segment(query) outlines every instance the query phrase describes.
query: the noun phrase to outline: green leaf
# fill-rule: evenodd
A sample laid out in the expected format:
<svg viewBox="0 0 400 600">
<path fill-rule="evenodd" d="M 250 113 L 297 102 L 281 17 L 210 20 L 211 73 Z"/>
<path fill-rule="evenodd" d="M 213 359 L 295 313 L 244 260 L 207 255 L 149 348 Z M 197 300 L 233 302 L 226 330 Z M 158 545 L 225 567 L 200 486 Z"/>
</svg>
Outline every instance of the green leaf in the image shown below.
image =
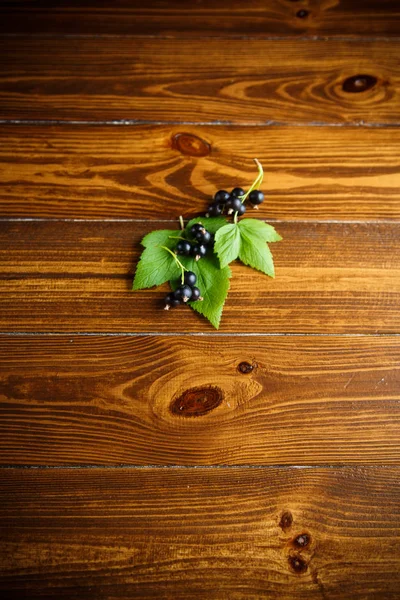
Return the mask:
<svg viewBox="0 0 400 600">
<path fill-rule="evenodd" d="M 241 243 L 241 233 L 238 225 L 234 223 L 228 224 L 218 230 L 215 237 L 214 251 L 217 253 L 221 268 L 225 267 L 231 262 L 237 258 L 239 254 Z"/>
<path fill-rule="evenodd" d="M 249 235 L 254 236 L 256 235 L 263 239 L 266 242 L 276 242 L 282 240 L 282 238 L 276 231 L 272 226 L 262 221 L 255 219 L 246 218 L 241 220 L 238 225 L 241 231 Z"/>
<path fill-rule="evenodd" d="M 275 277 L 273 258 L 268 246 L 262 238 L 250 230 L 248 230 L 241 228 L 241 244 L 239 252 L 239 258 L 244 264 L 252 267 L 272 277 Z"/>
<path fill-rule="evenodd" d="M 212 234 L 214 234 L 222 227 L 228 223 L 224 217 L 208 217 L 210 218 L 203 217 L 196 217 L 188 222 L 187 226 L 185 231 L 188 233 L 192 225 L 196 223 L 201 223 L 205 228 L 208 231 Z"/>
<path fill-rule="evenodd" d="M 222 312 L 229 288 L 229 279 L 231 276 L 231 270 L 227 267 L 220 269 L 217 257 L 213 254 L 210 254 L 196 262 L 194 258 L 186 257 L 182 257 L 182 262 L 186 267 L 197 275 L 197 285 L 201 291 L 203 300 L 189 303 L 192 309 L 206 317 L 217 330 L 219 328 Z"/>
<path fill-rule="evenodd" d="M 166 246 L 171 248 L 176 246 L 177 241 L 176 236 L 180 236 L 180 230 L 156 230 L 146 235 L 142 240 L 141 244 L 147 248 L 157 246 Z"/>
<path fill-rule="evenodd" d="M 168 251 L 161 247 L 156 247 L 145 248 L 138 263 L 135 276 L 133 283 L 133 290 L 137 290 L 160 285 L 171 279 L 178 278 L 181 272 L 173 256 Z"/>
</svg>

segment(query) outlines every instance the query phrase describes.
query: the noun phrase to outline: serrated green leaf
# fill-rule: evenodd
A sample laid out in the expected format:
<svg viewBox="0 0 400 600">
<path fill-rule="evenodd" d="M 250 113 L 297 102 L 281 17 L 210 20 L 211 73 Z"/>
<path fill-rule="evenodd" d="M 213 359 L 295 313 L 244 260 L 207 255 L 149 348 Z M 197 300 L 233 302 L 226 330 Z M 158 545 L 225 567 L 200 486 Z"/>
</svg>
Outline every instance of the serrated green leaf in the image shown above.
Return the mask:
<svg viewBox="0 0 400 600">
<path fill-rule="evenodd" d="M 273 258 L 270 250 L 265 241 L 260 237 L 258 235 L 242 229 L 241 232 L 241 244 L 239 252 L 239 258 L 244 264 L 252 267 L 262 272 L 271 277 L 275 277 Z"/>
<path fill-rule="evenodd" d="M 276 242 L 282 240 L 282 238 L 276 231 L 273 226 L 270 225 L 263 221 L 255 219 L 246 218 L 241 220 L 238 224 L 238 226 L 242 232 L 244 232 L 253 236 L 256 235 L 263 239 L 266 242 Z"/>
<path fill-rule="evenodd" d="M 141 243 L 146 248 L 150 247 L 159 246 L 166 246 L 171 248 L 175 246 L 178 240 L 175 236 L 180 236 L 180 230 L 155 230 L 146 235 L 142 240 Z"/>
<path fill-rule="evenodd" d="M 234 223 L 226 225 L 218 231 L 215 237 L 214 249 L 219 258 L 221 267 L 224 267 L 239 256 L 243 263 L 260 271 L 274 278 L 274 268 L 272 256 L 266 242 L 279 241 L 281 237 L 273 227 L 264 222 L 253 219 L 243 219 L 237 224 Z"/>
<path fill-rule="evenodd" d="M 222 312 L 229 288 L 229 279 L 231 276 L 231 272 L 229 268 L 220 269 L 217 258 L 214 254 L 210 254 L 196 262 L 194 258 L 186 257 L 182 257 L 182 262 L 186 268 L 194 272 L 197 277 L 197 284 L 204 300 L 188 303 L 192 309 L 206 317 L 217 330 L 219 328 Z"/>
<path fill-rule="evenodd" d="M 181 271 L 172 255 L 168 251 L 161 247 L 156 247 L 145 248 L 136 269 L 135 277 L 133 283 L 133 290 L 137 290 L 160 285 L 169 280 L 179 277 Z"/>
<path fill-rule="evenodd" d="M 225 267 L 239 256 L 239 252 L 241 244 L 241 234 L 238 225 L 234 223 L 226 224 L 226 225 L 218 230 L 215 236 L 214 250 L 218 256 L 221 268 Z"/>
<path fill-rule="evenodd" d="M 222 227 L 228 223 L 224 217 L 196 217 L 188 222 L 187 226 L 185 231 L 188 232 L 193 224 L 197 223 L 201 223 L 205 228 L 208 231 L 212 234 L 214 234 Z"/>
</svg>

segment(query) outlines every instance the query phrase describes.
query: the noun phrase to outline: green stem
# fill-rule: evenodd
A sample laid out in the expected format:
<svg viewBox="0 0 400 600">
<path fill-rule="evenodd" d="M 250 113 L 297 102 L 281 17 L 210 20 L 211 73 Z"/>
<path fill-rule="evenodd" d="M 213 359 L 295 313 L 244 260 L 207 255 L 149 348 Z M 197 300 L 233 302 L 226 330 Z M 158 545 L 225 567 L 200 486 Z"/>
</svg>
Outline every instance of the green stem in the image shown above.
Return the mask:
<svg viewBox="0 0 400 600">
<path fill-rule="evenodd" d="M 182 285 L 184 282 L 184 272 L 188 270 L 180 261 L 177 257 L 175 253 L 170 249 L 164 246 L 161 246 L 161 247 L 172 255 L 175 261 L 181 270 L 181 279 Z"/>
<path fill-rule="evenodd" d="M 167 236 L 171 239 L 178 239 L 186 241 L 188 240 L 184 237 L 180 236 Z"/>
<path fill-rule="evenodd" d="M 241 198 L 242 203 L 244 203 L 251 192 L 262 184 L 263 179 L 263 175 L 264 175 L 262 166 L 258 159 L 253 159 L 257 166 L 258 170 L 258 175 L 249 189 Z"/>
<path fill-rule="evenodd" d="M 181 230 L 184 230 L 185 228 L 182 215 L 181 216 L 180 214 L 179 219 Z"/>
<path fill-rule="evenodd" d="M 261 164 L 258 160 L 259 159 L 253 159 L 257 166 L 258 170 L 258 175 L 249 189 L 243 196 L 240 196 L 242 204 L 243 203 L 244 203 L 251 192 L 262 184 L 264 172 L 263 174 L 263 168 Z M 238 212 L 235 212 L 234 217 L 234 223 L 237 224 L 238 216 Z"/>
</svg>

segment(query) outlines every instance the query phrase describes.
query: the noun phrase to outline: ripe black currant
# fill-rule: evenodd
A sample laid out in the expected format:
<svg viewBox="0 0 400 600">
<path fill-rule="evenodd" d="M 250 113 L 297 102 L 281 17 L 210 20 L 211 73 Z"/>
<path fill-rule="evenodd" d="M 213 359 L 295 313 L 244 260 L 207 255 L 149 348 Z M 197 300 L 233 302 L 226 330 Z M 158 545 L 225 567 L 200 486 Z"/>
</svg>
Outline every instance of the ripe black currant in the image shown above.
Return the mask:
<svg viewBox="0 0 400 600">
<path fill-rule="evenodd" d="M 242 216 L 246 211 L 246 207 L 242 202 L 241 204 L 237 211 L 238 215 L 238 216 Z"/>
<path fill-rule="evenodd" d="M 253 190 L 249 195 L 249 199 L 250 203 L 254 205 L 258 205 L 262 203 L 264 200 L 264 195 L 262 191 L 258 190 Z"/>
<path fill-rule="evenodd" d="M 209 205 L 206 216 L 215 217 L 220 216 L 222 213 L 223 207 L 224 206 L 218 203 L 214 203 L 210 205 Z"/>
<path fill-rule="evenodd" d="M 195 237 L 197 241 L 201 244 L 208 244 L 211 240 L 211 235 L 208 231 L 204 230 L 205 231 L 200 231 L 196 233 Z"/>
<path fill-rule="evenodd" d="M 197 280 L 197 277 L 195 273 L 190 271 L 186 271 L 184 274 L 184 284 L 188 285 L 192 287 L 196 284 Z"/>
<path fill-rule="evenodd" d="M 186 284 L 182 284 L 184 285 L 180 285 L 175 291 L 174 294 L 174 298 L 180 301 L 186 302 L 191 298 L 192 294 L 192 288 Z"/>
<path fill-rule="evenodd" d="M 207 250 L 206 246 L 205 246 L 201 244 L 195 244 L 192 248 L 192 255 L 195 256 L 196 261 L 200 259 L 201 258 L 206 256 Z"/>
<path fill-rule="evenodd" d="M 170 310 L 168 309 L 173 308 L 181 304 L 181 301 L 175 297 L 174 293 L 169 293 L 169 294 L 165 296 L 164 301 L 165 306 L 165 310 Z"/>
<path fill-rule="evenodd" d="M 191 226 L 190 231 L 191 235 L 195 236 L 197 232 L 205 230 L 204 225 L 203 225 L 200 223 L 196 223 Z"/>
<path fill-rule="evenodd" d="M 201 298 L 201 293 L 199 288 L 194 286 L 192 288 L 192 294 L 191 301 L 203 300 L 202 296 Z"/>
<path fill-rule="evenodd" d="M 192 246 L 191 246 L 190 242 L 189 242 L 185 240 L 179 240 L 176 247 L 176 253 L 184 255 L 190 255 Z"/>
<path fill-rule="evenodd" d="M 217 191 L 214 197 L 214 201 L 217 202 L 221 202 L 223 203 L 229 200 L 230 195 L 227 191 L 223 190 L 218 190 L 220 191 Z"/>
<path fill-rule="evenodd" d="M 233 197 L 237 197 L 242 196 L 246 193 L 245 192 L 242 188 L 238 187 L 235 187 L 231 192 L 230 196 Z"/>
<path fill-rule="evenodd" d="M 239 211 L 241 206 L 243 206 L 243 205 L 240 199 L 236 197 L 232 197 L 227 201 L 226 205 L 227 213 L 230 214 L 234 213 Z"/>
</svg>

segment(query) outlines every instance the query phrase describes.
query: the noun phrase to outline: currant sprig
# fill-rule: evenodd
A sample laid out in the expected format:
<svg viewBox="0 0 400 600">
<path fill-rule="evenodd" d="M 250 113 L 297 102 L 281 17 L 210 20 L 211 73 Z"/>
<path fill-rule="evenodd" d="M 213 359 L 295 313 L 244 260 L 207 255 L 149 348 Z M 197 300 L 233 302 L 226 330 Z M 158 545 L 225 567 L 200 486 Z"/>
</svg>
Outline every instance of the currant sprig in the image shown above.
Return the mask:
<svg viewBox="0 0 400 600">
<path fill-rule="evenodd" d="M 271 277 L 275 275 L 272 254 L 267 244 L 279 241 L 281 237 L 272 226 L 261 220 L 247 218 L 237 221 L 247 210 L 246 202 L 256 209 L 264 200 L 264 193 L 259 189 L 262 184 L 264 175 L 261 163 L 254 158 L 258 171 L 257 176 L 247 191 L 237 186 L 230 192 L 221 189 L 216 192 L 205 216 L 192 219 L 186 227 L 180 215 L 179 219 L 181 231 L 159 230 L 147 234 L 142 241 L 144 249 L 136 271 L 133 287 L 136 291 L 169 281 L 172 291 L 163 298 L 165 310 L 187 303 L 197 312 L 205 316 L 218 329 L 224 304 L 227 296 L 231 274 L 229 264 L 236 259 L 249 266 Z M 233 216 L 232 222 L 228 221 L 227 216 Z"/>
</svg>

